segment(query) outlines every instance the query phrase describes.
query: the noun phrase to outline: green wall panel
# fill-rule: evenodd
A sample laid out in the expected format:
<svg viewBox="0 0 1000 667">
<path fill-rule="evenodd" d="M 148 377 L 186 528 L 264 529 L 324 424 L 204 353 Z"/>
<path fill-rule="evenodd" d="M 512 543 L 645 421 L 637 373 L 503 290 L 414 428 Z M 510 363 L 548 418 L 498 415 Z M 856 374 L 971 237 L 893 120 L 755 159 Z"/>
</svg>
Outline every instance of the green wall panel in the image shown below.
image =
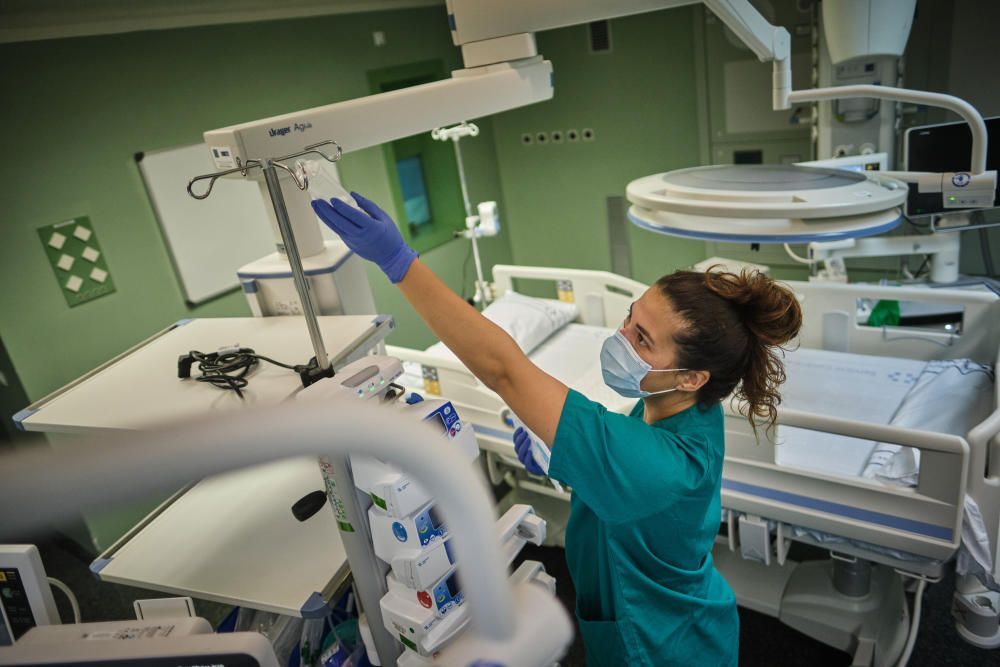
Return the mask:
<svg viewBox="0 0 1000 667">
<path fill-rule="evenodd" d="M 538 34 L 539 51 L 554 63 L 555 97 L 547 102 L 502 114 L 493 119 L 504 198 L 503 214 L 516 263 L 610 270 L 611 264 L 606 216 L 606 197 L 623 196 L 628 182 L 643 175 L 699 164 L 700 147 L 695 52 L 695 12 L 689 7 L 611 20 L 613 50 L 609 53 L 590 54 L 587 26 L 576 26 Z M 703 258 L 703 244 L 659 236 L 636 229 L 629 232 L 635 277 L 645 280 Z M 522 145 L 522 133 L 594 129 L 595 141 Z"/>
<path fill-rule="evenodd" d="M 460 65 L 459 53 L 450 42 L 444 7 L 422 9 L 136 33 L 1 45 L 0 50 L 0 121 L 5 129 L 4 152 L 18 159 L 0 162 L 0 200 L 5 205 L 0 230 L 0 279 L 9 287 L 0 294 L 0 332 L 29 398 L 35 400 L 174 321 L 187 317 L 249 315 L 242 293 L 235 292 L 190 310 L 186 305 L 132 154 L 195 143 L 205 130 L 368 94 L 367 71 L 430 59 L 441 59 L 449 70 Z M 101 245 L 113 263 L 116 292 L 72 309 L 66 303 L 36 232 L 38 227 L 79 216 L 89 216 L 100 233 Z M 345 156 L 340 168 L 345 183 L 391 208 L 384 164 L 378 149 Z M 485 133 L 466 145 L 474 200 L 501 198 L 489 123 Z M 398 316 L 402 324 L 394 342 L 414 344 L 428 339 L 387 281 L 377 276 L 372 282 L 379 309 Z M 465 252 L 468 242 L 457 240 L 427 254 L 426 260 L 452 280 L 461 274 L 450 263 Z M 486 243 L 488 262 L 511 261 L 506 236 Z M 370 36 L 375 29 L 385 32 L 389 44 L 376 49 Z"/>
</svg>

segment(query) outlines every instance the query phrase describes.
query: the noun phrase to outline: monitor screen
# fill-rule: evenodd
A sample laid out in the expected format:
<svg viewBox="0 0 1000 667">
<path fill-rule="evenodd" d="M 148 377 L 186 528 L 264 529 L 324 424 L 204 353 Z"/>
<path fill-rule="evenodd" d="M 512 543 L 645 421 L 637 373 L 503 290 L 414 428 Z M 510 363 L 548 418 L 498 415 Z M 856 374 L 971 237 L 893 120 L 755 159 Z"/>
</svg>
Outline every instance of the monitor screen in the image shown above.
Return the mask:
<svg viewBox="0 0 1000 667">
<path fill-rule="evenodd" d="M 905 170 L 916 172 L 945 172 L 966 171 L 970 169 L 971 147 L 971 132 L 965 121 L 911 128 L 906 132 Z M 916 186 L 911 184 L 906 203 L 906 213 L 908 217 L 914 217 L 953 212 L 958 209 L 944 209 L 941 193 L 918 193 Z M 987 170 L 997 170 L 1000 163 L 1000 117 L 985 119 L 988 135 Z M 1000 195 L 1000 183 L 998 183 L 998 195 Z"/>
</svg>

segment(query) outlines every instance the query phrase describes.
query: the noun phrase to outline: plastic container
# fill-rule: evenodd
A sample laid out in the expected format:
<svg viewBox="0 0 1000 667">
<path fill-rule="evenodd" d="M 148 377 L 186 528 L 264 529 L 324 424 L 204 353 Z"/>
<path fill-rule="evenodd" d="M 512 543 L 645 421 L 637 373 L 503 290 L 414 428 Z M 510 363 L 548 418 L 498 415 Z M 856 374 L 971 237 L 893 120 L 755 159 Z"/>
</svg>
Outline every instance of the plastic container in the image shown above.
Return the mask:
<svg viewBox="0 0 1000 667">
<path fill-rule="evenodd" d="M 326 162 L 322 160 L 301 160 L 296 163 L 296 168 L 308 181 L 308 193 L 313 200 L 329 201 L 333 199 L 338 199 L 355 208 L 361 209 L 348 191 L 344 188 Z"/>
</svg>

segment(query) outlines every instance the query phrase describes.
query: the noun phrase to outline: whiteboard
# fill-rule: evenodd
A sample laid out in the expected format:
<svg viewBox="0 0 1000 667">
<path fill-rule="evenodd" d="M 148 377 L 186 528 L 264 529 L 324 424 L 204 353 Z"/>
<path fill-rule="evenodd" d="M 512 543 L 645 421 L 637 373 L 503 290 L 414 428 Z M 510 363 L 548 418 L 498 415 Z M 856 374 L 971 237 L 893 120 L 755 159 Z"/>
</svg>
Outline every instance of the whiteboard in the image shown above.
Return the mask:
<svg viewBox="0 0 1000 667">
<path fill-rule="evenodd" d="M 138 154 L 136 159 L 149 196 L 165 239 L 186 300 L 192 304 L 200 303 L 238 287 L 237 271 L 241 266 L 275 251 L 275 241 L 262 197 L 256 181 L 226 178 L 216 181 L 211 196 L 203 200 L 196 200 L 188 195 L 185 187 L 193 176 L 214 172 L 215 167 L 204 143 Z"/>
</svg>

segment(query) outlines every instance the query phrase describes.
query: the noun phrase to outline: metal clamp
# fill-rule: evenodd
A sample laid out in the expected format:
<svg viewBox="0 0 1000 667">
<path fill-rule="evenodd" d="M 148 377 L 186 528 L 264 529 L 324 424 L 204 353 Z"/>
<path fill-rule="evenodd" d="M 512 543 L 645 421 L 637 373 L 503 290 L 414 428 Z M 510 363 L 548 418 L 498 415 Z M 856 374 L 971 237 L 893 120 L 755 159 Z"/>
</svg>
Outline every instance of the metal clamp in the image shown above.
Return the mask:
<svg viewBox="0 0 1000 667">
<path fill-rule="evenodd" d="M 308 189 L 308 179 L 301 169 L 294 169 L 284 164 L 284 161 L 308 155 L 316 155 L 333 164 L 342 158 L 342 148 L 333 139 L 306 146 L 302 151 L 280 157 L 267 159 L 275 166 L 287 172 L 293 179 L 298 189 L 303 190 Z M 250 170 L 263 167 L 265 160 L 261 159 L 248 159 L 244 164 L 238 156 L 236 160 L 237 168 L 230 169 L 197 176 L 191 179 L 187 186 L 187 191 L 190 196 L 199 200 L 203 200 L 210 196 L 217 179 L 239 172 L 243 178 L 247 176 Z M 196 193 L 193 188 L 196 183 L 205 180 L 209 180 L 207 188 L 203 193 Z M 318 149 L 324 146 L 333 146 L 336 153 L 332 156 Z"/>
</svg>

